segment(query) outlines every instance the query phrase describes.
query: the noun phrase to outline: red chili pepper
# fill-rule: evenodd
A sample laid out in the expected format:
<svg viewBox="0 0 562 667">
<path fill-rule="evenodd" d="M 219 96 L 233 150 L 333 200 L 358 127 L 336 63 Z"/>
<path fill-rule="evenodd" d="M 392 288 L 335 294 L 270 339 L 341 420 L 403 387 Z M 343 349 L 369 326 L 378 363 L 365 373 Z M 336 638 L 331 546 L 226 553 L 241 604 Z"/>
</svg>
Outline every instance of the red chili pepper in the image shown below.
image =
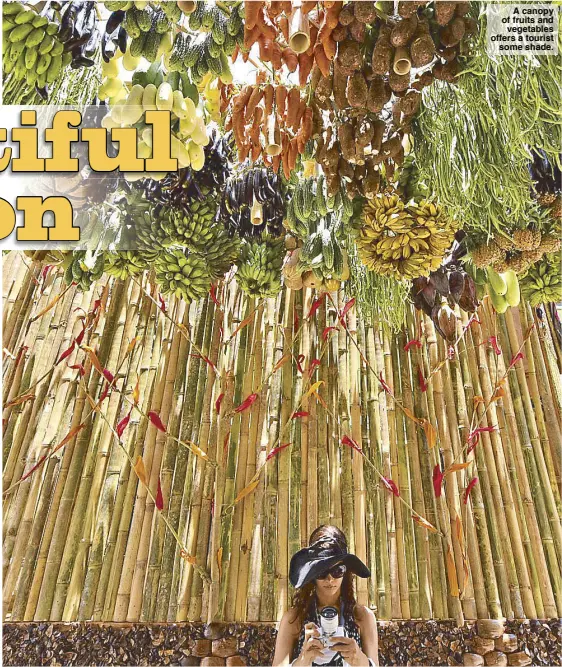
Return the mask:
<svg viewBox="0 0 562 667">
<path fill-rule="evenodd" d="M 381 372 L 378 378 L 385 392 L 386 392 L 390 395 L 392 395 L 392 391 L 389 386 L 385 381 L 382 376 L 382 372 Z"/>
<path fill-rule="evenodd" d="M 119 438 L 121 438 L 126 428 L 129 423 L 131 415 L 131 411 L 117 424 L 116 429 L 116 431 Z"/>
<path fill-rule="evenodd" d="M 466 506 L 468 499 L 469 495 L 471 491 L 477 483 L 479 478 L 475 477 L 469 482 L 467 486 L 463 496 L 463 502 Z"/>
<path fill-rule="evenodd" d="M 107 396 L 108 396 L 110 388 L 110 384 L 108 383 L 107 382 L 102 393 L 99 400 L 100 403 L 104 401 Z"/>
<path fill-rule="evenodd" d="M 213 284 L 210 289 L 210 294 L 211 298 L 216 305 L 220 308 L 221 304 L 217 298 L 216 291 L 216 286 Z"/>
<path fill-rule="evenodd" d="M 359 446 L 353 439 L 346 435 L 342 437 L 341 443 L 359 452 L 359 453 L 363 453 L 362 449 Z"/>
<path fill-rule="evenodd" d="M 315 299 L 312 305 L 309 313 L 308 318 L 309 319 L 313 316 L 324 301 L 325 299 L 325 293 L 318 297 L 320 298 Z"/>
<path fill-rule="evenodd" d="M 387 489 L 389 491 L 398 497 L 400 494 L 399 490 L 396 484 L 392 479 L 384 477 L 382 477 L 381 480 Z"/>
<path fill-rule="evenodd" d="M 502 354 L 501 348 L 499 346 L 496 336 L 491 336 L 488 340 L 488 341 L 492 346 L 495 352 L 498 356 Z"/>
<path fill-rule="evenodd" d="M 418 376 L 418 381 L 422 392 L 426 392 L 428 387 L 427 386 L 421 367 L 418 366 L 417 370 Z"/>
<path fill-rule="evenodd" d="M 345 316 L 355 303 L 355 298 L 351 298 L 346 304 L 341 313 L 339 317 L 340 322 L 345 328 Z"/>
<path fill-rule="evenodd" d="M 63 361 L 71 355 L 75 348 L 76 343 L 73 341 L 70 346 L 70 347 L 65 350 L 60 356 L 56 364 L 57 365 Z"/>
<path fill-rule="evenodd" d="M 95 299 L 94 305 L 92 311 L 91 310 L 92 315 L 94 315 L 98 312 L 97 311 L 101 306 L 102 301 L 101 299 L 97 299 L 96 301 Z"/>
<path fill-rule="evenodd" d="M 320 366 L 321 362 L 317 359 L 313 359 L 310 364 L 308 375 L 310 377 L 311 377 L 317 367 Z"/>
<path fill-rule="evenodd" d="M 251 406 L 256 400 L 258 398 L 258 394 L 257 393 L 253 393 L 246 398 L 234 411 L 235 413 L 239 413 L 245 410 Z"/>
<path fill-rule="evenodd" d="M 163 432 L 166 432 L 166 428 L 157 412 L 151 411 L 149 413 L 148 411 L 148 416 L 151 423 L 159 430 Z"/>
<path fill-rule="evenodd" d="M 266 460 L 267 461 L 268 461 L 275 456 L 281 451 L 291 445 L 291 443 L 285 443 L 275 448 L 267 455 Z"/>
<path fill-rule="evenodd" d="M 223 393 L 221 393 L 217 399 L 215 403 L 215 407 L 217 415 L 218 414 L 220 414 L 220 410 L 221 404 L 225 394 Z"/>
<path fill-rule="evenodd" d="M 160 478 L 158 480 L 158 486 L 155 501 L 156 508 L 161 511 L 163 510 L 164 504 Z"/>
<path fill-rule="evenodd" d="M 440 497 L 442 492 L 442 484 L 444 475 L 441 469 L 439 464 L 436 464 L 433 471 L 433 484 L 435 495 L 436 497 Z"/>
<path fill-rule="evenodd" d="M 84 326 L 78 335 L 75 340 L 78 346 L 79 344 L 79 347 L 82 343 L 85 335 L 85 332 L 86 330 Z"/>
<path fill-rule="evenodd" d="M 518 352 L 512 359 L 509 365 L 508 370 L 510 370 L 516 363 L 524 358 L 524 356 L 522 352 Z"/>
<path fill-rule="evenodd" d="M 329 326 L 325 328 L 322 334 L 322 338 L 325 342 L 331 331 L 336 331 L 337 329 L 338 328 L 333 326 Z"/>
</svg>

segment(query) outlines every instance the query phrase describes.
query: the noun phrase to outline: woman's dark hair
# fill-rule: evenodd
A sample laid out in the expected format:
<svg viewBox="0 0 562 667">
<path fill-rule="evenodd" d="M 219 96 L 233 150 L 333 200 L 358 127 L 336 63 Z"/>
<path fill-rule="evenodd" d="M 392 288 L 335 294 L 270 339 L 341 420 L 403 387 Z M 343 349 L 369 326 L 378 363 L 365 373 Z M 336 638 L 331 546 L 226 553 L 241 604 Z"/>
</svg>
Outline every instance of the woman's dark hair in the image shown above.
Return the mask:
<svg viewBox="0 0 562 667">
<path fill-rule="evenodd" d="M 316 586 L 314 580 L 295 590 L 293 597 L 292 604 L 296 611 L 296 616 L 292 623 L 298 621 L 299 625 L 303 623 L 305 619 L 312 600 L 314 599 Z M 337 542 L 347 550 L 347 541 L 343 532 L 335 526 L 329 525 L 322 525 L 315 529 L 311 535 L 309 541 L 309 546 L 320 540 L 331 539 Z M 344 614 L 348 616 L 353 613 L 356 603 L 354 588 L 354 574 L 348 570 L 344 575 L 342 583 L 341 593 L 341 597 L 344 604 Z"/>
</svg>

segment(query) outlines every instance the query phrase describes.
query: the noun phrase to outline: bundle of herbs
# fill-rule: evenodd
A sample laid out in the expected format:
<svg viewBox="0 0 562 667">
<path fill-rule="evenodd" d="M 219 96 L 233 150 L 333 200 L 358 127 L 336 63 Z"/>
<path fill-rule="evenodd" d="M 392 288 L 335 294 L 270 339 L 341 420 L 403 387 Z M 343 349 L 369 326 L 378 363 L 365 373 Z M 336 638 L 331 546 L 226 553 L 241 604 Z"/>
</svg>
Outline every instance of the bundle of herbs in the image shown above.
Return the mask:
<svg viewBox="0 0 562 667">
<path fill-rule="evenodd" d="M 486 239 L 495 233 L 525 227 L 527 212 L 532 209 L 533 183 L 528 168 L 533 151 L 539 150 L 552 165 L 560 166 L 560 147 L 562 140 L 562 91 L 560 84 L 562 69 L 559 59 L 546 56 L 526 56 L 494 57 L 488 54 L 486 48 L 485 5 L 482 5 L 479 18 L 481 29 L 470 56 L 463 62 L 464 67 L 454 86 L 444 82 L 424 89 L 422 109 L 413 124 L 416 150 L 416 160 L 420 176 L 451 214 L 461 220 L 472 238 Z"/>
</svg>

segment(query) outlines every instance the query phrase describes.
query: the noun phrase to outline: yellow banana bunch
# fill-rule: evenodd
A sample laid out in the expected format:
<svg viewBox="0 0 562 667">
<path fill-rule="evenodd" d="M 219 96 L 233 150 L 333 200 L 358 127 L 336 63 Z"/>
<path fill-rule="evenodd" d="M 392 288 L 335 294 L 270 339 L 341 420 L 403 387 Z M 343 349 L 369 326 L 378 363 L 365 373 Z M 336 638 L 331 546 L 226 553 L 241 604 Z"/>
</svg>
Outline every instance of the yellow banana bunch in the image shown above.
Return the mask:
<svg viewBox="0 0 562 667">
<path fill-rule="evenodd" d="M 356 239 L 359 256 L 368 269 L 380 274 L 403 280 L 407 280 L 426 275 L 440 267 L 446 252 L 452 244 L 457 225 L 444 214 L 440 207 L 430 201 L 422 201 L 407 205 L 396 195 L 380 194 L 367 202 L 363 211 L 363 224 L 359 227 Z"/>
</svg>

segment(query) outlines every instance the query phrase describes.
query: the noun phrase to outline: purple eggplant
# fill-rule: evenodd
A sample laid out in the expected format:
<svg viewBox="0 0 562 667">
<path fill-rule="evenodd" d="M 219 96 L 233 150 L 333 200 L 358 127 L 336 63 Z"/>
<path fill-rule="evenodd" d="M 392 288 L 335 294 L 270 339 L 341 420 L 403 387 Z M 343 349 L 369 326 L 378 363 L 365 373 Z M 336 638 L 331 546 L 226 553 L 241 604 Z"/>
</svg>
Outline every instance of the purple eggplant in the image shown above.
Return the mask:
<svg viewBox="0 0 562 667">
<path fill-rule="evenodd" d="M 466 312 L 471 313 L 475 312 L 477 310 L 479 303 L 476 291 L 476 286 L 473 279 L 467 274 L 464 278 L 463 291 L 458 301 L 459 307 Z"/>
<path fill-rule="evenodd" d="M 459 271 L 452 271 L 448 277 L 448 285 L 450 294 L 454 302 L 458 302 L 463 292 L 464 286 L 465 277 L 466 273 Z"/>
</svg>

